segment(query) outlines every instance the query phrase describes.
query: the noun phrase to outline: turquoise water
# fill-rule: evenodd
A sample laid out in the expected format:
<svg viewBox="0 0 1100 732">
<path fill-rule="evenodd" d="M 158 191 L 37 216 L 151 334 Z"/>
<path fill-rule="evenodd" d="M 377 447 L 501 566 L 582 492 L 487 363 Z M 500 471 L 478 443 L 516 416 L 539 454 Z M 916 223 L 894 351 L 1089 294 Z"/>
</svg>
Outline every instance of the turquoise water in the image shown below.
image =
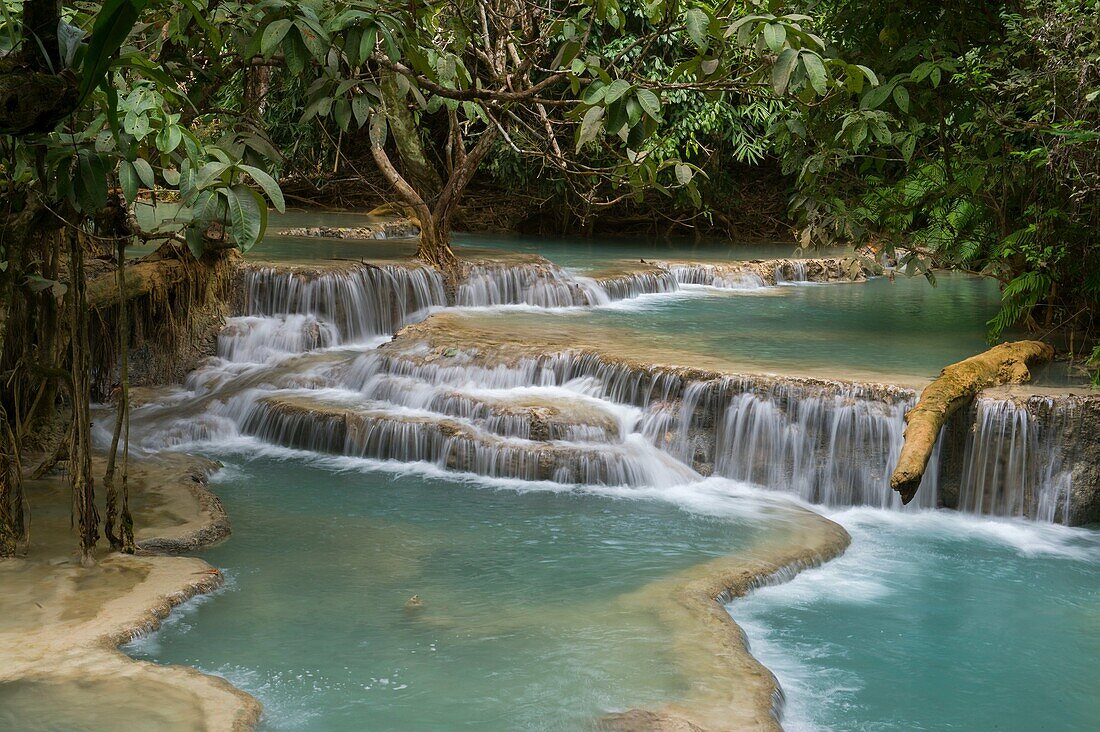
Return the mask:
<svg viewBox="0 0 1100 732">
<path fill-rule="evenodd" d="M 300 456 L 292 460 L 257 459 L 233 469 L 215 486 L 234 522 L 231 540 L 200 555 L 226 572 L 230 587 L 216 596 L 195 603 L 152 638 L 140 641 L 130 651 L 138 657 L 191 665 L 222 676 L 259 697 L 267 710 L 265 729 L 355 730 L 470 729 L 580 729 L 602 712 L 675 699 L 687 686 L 683 675 L 668 653 L 669 635 L 648 608 L 627 603 L 624 596 L 655 579 L 747 546 L 761 532 L 754 502 L 708 499 L 705 512 L 689 512 L 664 501 L 624 499 L 566 490 L 509 490 L 426 477 L 353 469 L 344 473 L 306 463 Z M 419 611 L 404 607 L 414 593 L 425 603 Z"/>
<path fill-rule="evenodd" d="M 854 540 L 846 555 L 819 569 L 806 571 L 785 585 L 765 588 L 730 608 L 749 634 L 754 654 L 777 675 L 786 692 L 785 727 L 791 732 L 803 730 L 1095 730 L 1100 709 L 1096 685 L 1100 664 L 1100 532 L 939 514 L 905 515 L 853 509 L 832 516 L 848 528 Z"/>
<path fill-rule="evenodd" d="M 676 259 L 696 261 L 735 261 L 755 259 L 788 258 L 795 256 L 796 246 L 793 242 L 751 243 L 731 242 L 727 240 L 705 239 L 698 241 L 682 238 L 664 240 L 636 237 L 610 238 L 544 237 L 498 234 L 455 234 L 454 243 L 460 256 L 464 248 L 472 248 L 538 254 L 562 266 L 582 270 L 612 266 L 623 261 L 635 263 L 640 259 Z M 829 250 L 829 252 L 805 252 L 801 257 L 835 256 L 839 250 Z"/>
<path fill-rule="evenodd" d="M 696 240 L 685 238 L 662 240 L 639 237 L 608 238 L 540 237 L 500 234 L 475 234 L 455 233 L 452 242 L 459 256 L 474 256 L 498 253 L 518 252 L 541 255 L 565 267 L 584 269 L 606 267 L 622 260 L 636 261 L 640 258 L 676 258 L 711 261 L 743 260 L 757 258 L 792 257 L 795 250 L 794 242 L 757 243 L 749 244 L 710 239 Z M 359 211 L 291 210 L 283 214 L 272 213 L 269 224 L 270 234 L 248 254 L 250 258 L 273 261 L 296 261 L 300 260 L 406 258 L 415 255 L 415 240 L 367 240 L 290 237 L 279 235 L 278 229 L 321 226 L 354 228 L 366 226 L 381 220 Z M 157 221 L 172 216 L 176 209 L 172 204 L 159 204 L 155 213 L 152 206 L 142 205 L 137 208 L 138 220 L 148 229 Z M 130 248 L 131 257 L 150 251 L 153 247 Z M 803 256 L 826 256 L 818 252 Z"/>
<path fill-rule="evenodd" d="M 995 280 L 945 273 L 934 288 L 922 278 L 873 279 L 865 283 L 785 286 L 742 292 L 697 289 L 681 297 L 656 296 L 617 307 L 580 312 L 507 314 L 493 317 L 522 318 L 532 323 L 544 319 L 581 328 L 592 326 L 610 329 L 634 343 L 651 343 L 684 352 L 704 354 L 728 359 L 751 369 L 767 371 L 825 371 L 838 378 L 855 372 L 933 378 L 943 366 L 986 349 L 986 322 L 996 311 L 1000 295 Z"/>
</svg>

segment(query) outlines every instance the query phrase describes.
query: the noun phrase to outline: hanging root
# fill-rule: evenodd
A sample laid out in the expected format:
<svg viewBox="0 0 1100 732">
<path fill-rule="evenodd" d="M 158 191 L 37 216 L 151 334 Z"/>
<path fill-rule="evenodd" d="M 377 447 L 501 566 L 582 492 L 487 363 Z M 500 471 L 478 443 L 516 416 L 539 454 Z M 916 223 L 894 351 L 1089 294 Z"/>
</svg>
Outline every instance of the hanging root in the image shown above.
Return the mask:
<svg viewBox="0 0 1100 732">
<path fill-rule="evenodd" d="M 71 365 L 73 380 L 73 420 L 70 446 L 72 493 L 79 531 L 82 562 L 87 565 L 93 562 L 92 554 L 99 535 L 98 531 L 99 517 L 94 498 L 94 482 L 91 465 L 90 376 L 88 318 L 82 242 L 79 234 L 70 236 L 70 284 L 68 296 L 71 310 Z"/>
<path fill-rule="evenodd" d="M 25 499 L 22 488 L 18 443 L 8 423 L 4 409 L 0 405 L 0 557 L 12 556 L 17 550 L 19 545 L 26 540 L 26 526 L 24 508 Z"/>
<path fill-rule="evenodd" d="M 1054 355 L 1053 347 L 1038 341 L 1020 341 L 998 345 L 982 353 L 944 368 L 937 379 L 924 389 L 916 406 L 906 412 L 904 442 L 897 465 L 891 477 L 890 486 L 900 493 L 903 504 L 908 504 L 916 494 L 941 429 L 948 419 L 961 408 L 970 404 L 976 394 L 983 389 L 1004 384 L 1018 384 L 1031 380 L 1030 368 L 1050 361 Z"/>
</svg>

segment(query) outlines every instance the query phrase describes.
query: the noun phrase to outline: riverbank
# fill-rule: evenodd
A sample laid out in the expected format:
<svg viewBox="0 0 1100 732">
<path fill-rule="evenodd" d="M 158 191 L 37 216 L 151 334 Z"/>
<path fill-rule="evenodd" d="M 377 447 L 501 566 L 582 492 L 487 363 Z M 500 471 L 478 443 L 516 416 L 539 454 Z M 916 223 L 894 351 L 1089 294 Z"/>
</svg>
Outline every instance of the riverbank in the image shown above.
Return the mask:
<svg viewBox="0 0 1100 732">
<path fill-rule="evenodd" d="M 0 701 L 0 726 L 13 729 L 101 728 L 134 726 L 170 730 L 249 730 L 259 721 L 260 707 L 254 698 L 223 680 L 189 668 L 134 661 L 118 650 L 120 644 L 156 629 L 172 609 L 191 598 L 217 589 L 224 581 L 219 571 L 200 559 L 164 556 L 153 551 L 188 551 L 226 537 L 230 527 L 218 500 L 205 487 L 206 476 L 217 466 L 206 459 L 169 454 L 131 463 L 130 487 L 139 551 L 135 556 L 100 551 L 94 566 L 84 567 L 71 551 L 76 543 L 69 524 L 67 477 L 57 474 L 24 483 L 34 514 L 30 551 L 26 557 L 0 560 Z"/>
</svg>

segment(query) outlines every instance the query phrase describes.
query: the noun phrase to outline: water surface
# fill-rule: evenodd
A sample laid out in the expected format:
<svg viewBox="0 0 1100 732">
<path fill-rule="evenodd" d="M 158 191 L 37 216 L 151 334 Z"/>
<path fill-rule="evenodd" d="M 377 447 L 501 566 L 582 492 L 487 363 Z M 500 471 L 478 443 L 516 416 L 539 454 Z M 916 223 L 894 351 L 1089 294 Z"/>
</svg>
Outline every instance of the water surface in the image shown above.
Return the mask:
<svg viewBox="0 0 1100 732">
<path fill-rule="evenodd" d="M 699 498 L 700 510 L 688 511 L 666 501 L 632 500 L 561 488 L 516 491 L 413 474 L 403 475 L 361 469 L 368 463 L 331 462 L 311 465 L 299 454 L 294 460 L 256 459 L 230 470 L 215 487 L 233 520 L 233 538 L 201 556 L 225 571 L 230 587 L 212 598 L 199 600 L 153 637 L 132 645 L 133 656 L 189 665 L 223 676 L 258 697 L 266 708 L 265 729 L 358 730 L 455 729 L 580 729 L 601 713 L 676 699 L 689 683 L 670 652 L 670 634 L 653 612 L 621 600 L 625 595 L 660 577 L 745 547 L 759 537 L 764 523 L 754 502 Z M 405 607 L 413 594 L 424 602 L 420 610 Z M 359 465 L 356 469 L 336 473 L 332 465 Z"/>
<path fill-rule="evenodd" d="M 943 512 L 908 515 L 854 508 L 834 515 L 851 533 L 854 541 L 845 555 L 819 569 L 806 571 L 787 584 L 764 588 L 729 608 L 750 636 L 752 652 L 777 675 L 788 697 L 783 726 L 791 732 L 806 730 L 1093 730 L 1100 713 L 1096 684 L 1100 666 L 1100 532 L 1012 521 L 973 518 Z"/>
</svg>

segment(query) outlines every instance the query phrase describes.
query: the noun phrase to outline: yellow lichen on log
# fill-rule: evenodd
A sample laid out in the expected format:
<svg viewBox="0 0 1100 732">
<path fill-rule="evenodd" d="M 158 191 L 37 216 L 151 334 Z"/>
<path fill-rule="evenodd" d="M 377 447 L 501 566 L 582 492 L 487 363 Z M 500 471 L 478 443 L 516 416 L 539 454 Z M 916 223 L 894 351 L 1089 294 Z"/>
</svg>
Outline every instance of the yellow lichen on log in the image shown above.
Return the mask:
<svg viewBox="0 0 1100 732">
<path fill-rule="evenodd" d="M 998 385 L 1024 383 L 1031 379 L 1030 368 L 1050 361 L 1055 353 L 1052 347 L 1039 341 L 1020 341 L 1000 344 L 982 353 L 945 367 L 937 379 L 924 389 L 917 404 L 906 413 L 904 441 L 897 465 L 890 479 L 891 487 L 900 493 L 903 503 L 908 504 L 916 494 L 941 429 L 948 419 L 957 411 L 970 403 L 979 391 Z"/>
</svg>

